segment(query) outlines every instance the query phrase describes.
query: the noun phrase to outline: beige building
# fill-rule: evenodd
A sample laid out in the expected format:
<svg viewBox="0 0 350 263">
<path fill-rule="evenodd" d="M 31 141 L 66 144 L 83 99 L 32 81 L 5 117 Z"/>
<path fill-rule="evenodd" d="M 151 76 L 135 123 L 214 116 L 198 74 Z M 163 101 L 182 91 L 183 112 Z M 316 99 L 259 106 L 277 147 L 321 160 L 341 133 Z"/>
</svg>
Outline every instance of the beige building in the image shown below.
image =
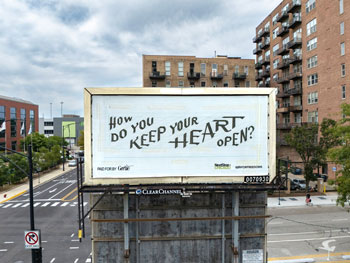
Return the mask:
<svg viewBox="0 0 350 263">
<path fill-rule="evenodd" d="M 243 59 L 236 57 L 218 56 L 214 58 L 198 58 L 194 56 L 173 56 L 151 55 L 143 55 L 143 87 L 250 87 L 255 85 L 255 78 L 254 59 Z"/>
<path fill-rule="evenodd" d="M 324 118 L 341 119 L 340 105 L 345 102 L 349 103 L 349 72 L 347 63 L 350 53 L 350 32 L 345 30 L 350 24 L 350 1 L 346 0 L 284 0 L 256 27 L 256 35 L 253 40 L 257 47 L 253 52 L 256 56 L 257 63 L 255 65 L 257 86 L 265 86 L 266 81 L 271 86 L 279 87 L 277 116 L 278 156 L 295 158 L 283 139 L 284 134 L 289 132 L 291 128 L 304 122 L 319 122 Z M 328 168 L 324 167 L 322 172 L 327 173 Z"/>
</svg>

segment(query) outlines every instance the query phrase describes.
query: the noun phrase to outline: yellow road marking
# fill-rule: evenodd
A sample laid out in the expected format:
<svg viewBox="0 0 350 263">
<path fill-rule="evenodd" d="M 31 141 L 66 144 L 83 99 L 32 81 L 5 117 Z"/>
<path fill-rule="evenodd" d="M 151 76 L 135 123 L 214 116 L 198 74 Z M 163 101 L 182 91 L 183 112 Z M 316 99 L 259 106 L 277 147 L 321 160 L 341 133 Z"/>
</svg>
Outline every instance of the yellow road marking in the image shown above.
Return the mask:
<svg viewBox="0 0 350 263">
<path fill-rule="evenodd" d="M 27 192 L 27 190 L 24 191 L 19 193 L 11 197 L 6 199 L 6 200 L 1 201 L 0 204 L 6 202 L 15 198 Z"/>
<path fill-rule="evenodd" d="M 74 196 L 72 199 L 66 200 L 66 198 L 72 194 L 77 191 L 77 187 L 74 188 L 74 189 L 62 198 L 61 197 L 61 201 L 63 201 L 67 202 L 75 200 L 78 196 L 79 195 Z"/>
<path fill-rule="evenodd" d="M 328 257 L 328 252 L 327 254 L 323 254 L 309 255 L 300 256 L 284 257 L 269 258 L 268 261 L 286 260 L 291 259 L 309 258 L 315 258 Z M 350 252 L 339 252 L 335 253 L 330 253 L 330 256 L 335 256 L 350 255 Z M 344 262 L 346 261 L 341 261 Z"/>
</svg>

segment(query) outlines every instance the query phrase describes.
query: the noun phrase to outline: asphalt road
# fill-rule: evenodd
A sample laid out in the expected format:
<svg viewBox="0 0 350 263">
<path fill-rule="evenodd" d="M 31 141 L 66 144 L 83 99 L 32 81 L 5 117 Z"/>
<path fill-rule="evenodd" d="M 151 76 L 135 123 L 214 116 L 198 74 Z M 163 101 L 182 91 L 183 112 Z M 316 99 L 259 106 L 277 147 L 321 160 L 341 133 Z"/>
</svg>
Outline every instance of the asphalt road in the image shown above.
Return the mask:
<svg viewBox="0 0 350 263">
<path fill-rule="evenodd" d="M 344 252 L 350 253 L 350 215 L 347 209 L 334 206 L 326 206 L 318 207 L 314 207 L 280 208 L 268 209 L 268 214 L 273 216 L 267 222 L 268 242 L 267 240 L 268 254 L 268 258 L 301 256 L 312 257 L 322 254 L 328 254 L 327 248 L 334 249 L 331 253 Z"/>
<path fill-rule="evenodd" d="M 80 243 L 78 237 L 78 212 L 77 201 L 76 178 L 76 170 L 73 170 L 55 179 L 40 186 L 34 189 L 34 204 L 35 228 L 41 230 L 41 237 L 43 252 L 43 262 L 55 263 L 82 262 L 91 262 L 90 256 L 91 250 L 90 225 L 86 219 L 86 238 Z M 31 262 L 31 251 L 24 248 L 24 231 L 30 229 L 29 212 L 29 194 L 24 194 L 16 198 L 6 202 L 0 205 L 0 263 L 10 263 Z M 85 198 L 85 211 L 88 211 L 87 196 Z"/>
</svg>

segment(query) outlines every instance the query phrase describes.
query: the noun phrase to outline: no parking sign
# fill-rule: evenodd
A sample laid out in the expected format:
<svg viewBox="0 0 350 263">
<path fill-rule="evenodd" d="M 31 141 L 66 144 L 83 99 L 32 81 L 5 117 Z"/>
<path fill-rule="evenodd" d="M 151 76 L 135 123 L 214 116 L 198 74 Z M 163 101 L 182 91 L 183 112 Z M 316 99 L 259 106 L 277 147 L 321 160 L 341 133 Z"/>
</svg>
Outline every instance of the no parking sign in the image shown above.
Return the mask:
<svg viewBox="0 0 350 263">
<path fill-rule="evenodd" d="M 25 249 L 39 249 L 41 245 L 40 235 L 40 231 L 38 230 L 31 230 L 29 231 L 25 231 L 24 233 Z"/>
</svg>

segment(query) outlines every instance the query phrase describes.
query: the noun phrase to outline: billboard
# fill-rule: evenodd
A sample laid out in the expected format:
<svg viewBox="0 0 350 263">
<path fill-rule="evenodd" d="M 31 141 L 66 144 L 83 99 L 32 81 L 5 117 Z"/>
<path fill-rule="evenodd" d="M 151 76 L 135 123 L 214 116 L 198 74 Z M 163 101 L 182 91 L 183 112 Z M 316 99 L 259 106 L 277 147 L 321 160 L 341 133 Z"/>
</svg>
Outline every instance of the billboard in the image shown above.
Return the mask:
<svg viewBox="0 0 350 263">
<path fill-rule="evenodd" d="M 76 137 L 76 123 L 73 121 L 62 121 L 63 133 L 63 137 L 66 138 L 72 138 Z"/>
<path fill-rule="evenodd" d="M 267 183 L 275 176 L 271 164 L 274 160 L 275 152 L 274 128 L 275 113 L 270 114 L 274 109 L 275 89 L 228 89 L 198 89 L 194 88 L 182 89 L 149 89 L 106 88 L 102 89 L 85 89 L 85 116 L 92 116 L 85 125 L 86 165 L 86 184 L 161 183 L 195 182 L 199 183 L 222 182 L 238 183 L 253 177 L 260 178 L 251 180 L 260 180 Z"/>
</svg>

